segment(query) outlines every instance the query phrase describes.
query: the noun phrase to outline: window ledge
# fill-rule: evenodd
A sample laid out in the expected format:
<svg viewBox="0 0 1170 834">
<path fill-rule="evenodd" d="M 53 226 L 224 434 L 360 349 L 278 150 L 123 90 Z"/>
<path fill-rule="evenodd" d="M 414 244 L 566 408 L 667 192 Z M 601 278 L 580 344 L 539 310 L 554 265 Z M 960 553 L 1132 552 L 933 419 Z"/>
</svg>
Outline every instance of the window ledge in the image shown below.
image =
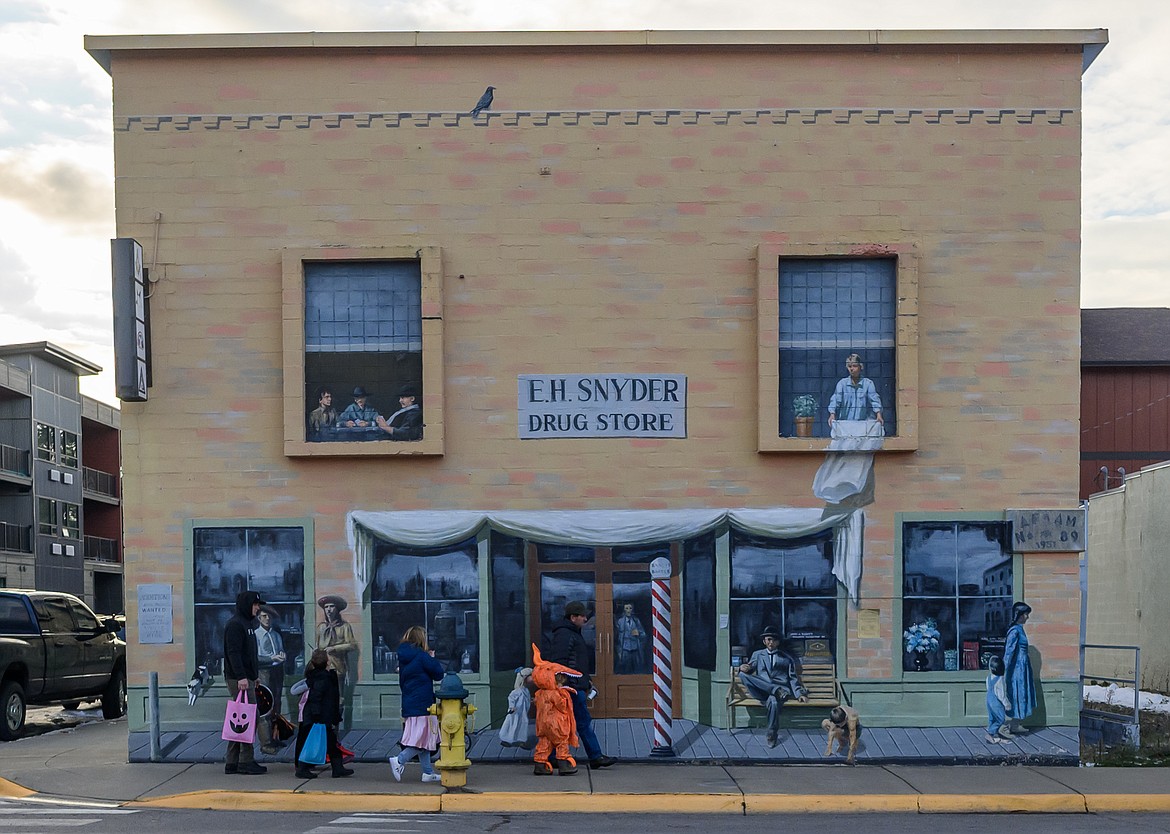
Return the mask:
<svg viewBox="0 0 1170 834">
<path fill-rule="evenodd" d="M 763 453 L 798 453 L 802 452 L 819 453 L 828 452 L 831 438 L 760 437 L 758 452 Z M 877 452 L 896 452 L 915 451 L 919 448 L 917 437 L 894 436 L 885 438 L 882 449 Z"/>
<path fill-rule="evenodd" d="M 289 457 L 330 457 L 347 456 L 351 457 L 440 456 L 444 454 L 443 439 L 439 437 L 407 442 L 384 441 L 360 442 L 312 442 L 286 438 L 284 442 L 284 454 Z"/>
</svg>

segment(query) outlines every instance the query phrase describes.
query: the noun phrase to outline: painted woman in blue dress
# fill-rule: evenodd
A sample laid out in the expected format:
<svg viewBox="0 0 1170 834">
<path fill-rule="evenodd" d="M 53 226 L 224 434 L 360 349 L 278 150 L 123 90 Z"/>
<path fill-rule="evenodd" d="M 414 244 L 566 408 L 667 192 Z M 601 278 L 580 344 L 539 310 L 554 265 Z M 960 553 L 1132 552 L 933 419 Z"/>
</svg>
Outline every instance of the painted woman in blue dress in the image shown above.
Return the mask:
<svg viewBox="0 0 1170 834">
<path fill-rule="evenodd" d="M 1011 705 L 1010 722 L 1011 726 L 1007 733 L 1000 733 L 1008 736 L 1012 733 L 1027 732 L 1020 727 L 1020 723 L 1035 710 L 1037 702 L 1035 684 L 1028 651 L 1029 643 L 1023 626 L 1028 621 L 1032 608 L 1024 602 L 1017 602 L 1012 609 L 1013 624 L 1007 630 L 1004 657 L 1006 692 Z"/>
</svg>

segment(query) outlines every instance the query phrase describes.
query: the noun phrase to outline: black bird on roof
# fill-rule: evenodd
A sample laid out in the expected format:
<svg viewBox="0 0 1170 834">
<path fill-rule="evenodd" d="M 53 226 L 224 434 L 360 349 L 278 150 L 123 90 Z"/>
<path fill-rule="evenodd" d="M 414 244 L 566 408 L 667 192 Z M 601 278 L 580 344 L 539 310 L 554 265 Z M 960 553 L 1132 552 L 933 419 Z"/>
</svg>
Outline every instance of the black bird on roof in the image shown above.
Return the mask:
<svg viewBox="0 0 1170 834">
<path fill-rule="evenodd" d="M 494 90 L 494 86 L 488 86 L 484 92 L 470 112 L 470 114 L 473 118 L 479 115 L 480 112 L 488 108 L 492 103 Z"/>
</svg>

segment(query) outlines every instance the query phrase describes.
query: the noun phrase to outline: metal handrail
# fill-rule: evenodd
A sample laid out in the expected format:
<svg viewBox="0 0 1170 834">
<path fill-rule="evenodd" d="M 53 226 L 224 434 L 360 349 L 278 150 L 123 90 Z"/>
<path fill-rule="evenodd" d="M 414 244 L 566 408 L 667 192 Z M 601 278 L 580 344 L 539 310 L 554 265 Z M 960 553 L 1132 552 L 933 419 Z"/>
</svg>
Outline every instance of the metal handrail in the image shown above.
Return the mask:
<svg viewBox="0 0 1170 834">
<path fill-rule="evenodd" d="M 14 524 L 7 522 L 0 522 L 0 547 L 8 551 L 31 553 L 33 549 L 32 547 L 31 526 Z"/>
<path fill-rule="evenodd" d="M 25 476 L 30 476 L 30 451 L 4 444 L 0 444 L 0 470 L 14 473 Z"/>
<path fill-rule="evenodd" d="M 1120 684 L 1131 684 L 1134 692 L 1132 712 L 1130 723 L 1139 725 L 1140 717 L 1140 647 L 1132 645 L 1094 644 L 1085 643 L 1080 645 L 1080 687 L 1082 712 L 1101 717 L 1116 719 L 1119 714 L 1091 708 L 1085 708 L 1083 704 L 1083 692 L 1086 681 L 1107 681 Z M 1134 651 L 1134 676 L 1131 678 L 1102 675 L 1086 675 L 1085 670 L 1085 655 L 1086 649 L 1098 649 L 1128 651 Z"/>
<path fill-rule="evenodd" d="M 111 497 L 117 498 L 117 478 L 112 474 L 89 467 L 83 467 L 83 483 L 84 489 Z"/>
<path fill-rule="evenodd" d="M 85 535 L 83 544 L 85 559 L 108 563 L 121 563 L 118 540 L 89 535 Z"/>
</svg>

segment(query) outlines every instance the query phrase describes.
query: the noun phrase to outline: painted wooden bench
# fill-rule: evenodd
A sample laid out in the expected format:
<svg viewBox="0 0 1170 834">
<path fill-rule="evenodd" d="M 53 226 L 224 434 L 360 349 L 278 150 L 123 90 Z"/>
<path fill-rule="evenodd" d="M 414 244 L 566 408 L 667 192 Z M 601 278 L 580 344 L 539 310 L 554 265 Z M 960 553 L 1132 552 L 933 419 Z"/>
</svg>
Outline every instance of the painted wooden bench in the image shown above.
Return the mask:
<svg viewBox="0 0 1170 834">
<path fill-rule="evenodd" d="M 835 663 L 831 657 L 819 657 L 807 656 L 798 660 L 797 674 L 808 693 L 808 701 L 801 702 L 794 699 L 785 701 L 784 709 L 811 707 L 825 709 L 840 705 L 840 695 L 836 675 Z M 730 671 L 730 683 L 726 698 L 726 706 L 728 714 L 728 728 L 736 729 L 736 710 L 740 708 L 755 707 L 764 707 L 763 703 L 751 696 L 740 680 L 738 666 L 733 666 Z"/>
</svg>

